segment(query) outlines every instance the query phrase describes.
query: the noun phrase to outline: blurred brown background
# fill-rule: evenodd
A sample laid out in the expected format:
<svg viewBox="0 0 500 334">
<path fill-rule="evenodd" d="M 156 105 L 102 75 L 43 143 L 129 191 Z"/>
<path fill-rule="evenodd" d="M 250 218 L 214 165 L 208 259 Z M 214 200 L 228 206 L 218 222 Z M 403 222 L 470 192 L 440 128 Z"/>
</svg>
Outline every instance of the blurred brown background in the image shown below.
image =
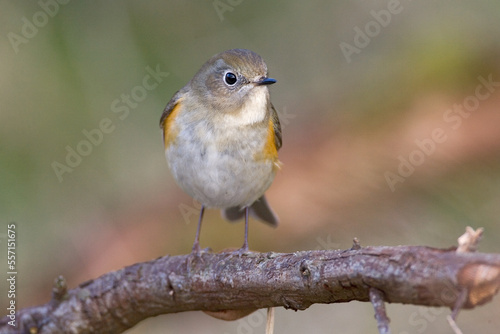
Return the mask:
<svg viewBox="0 0 500 334">
<path fill-rule="evenodd" d="M 50 298 L 51 285 L 57 274 L 65 275 L 71 287 L 109 271 L 167 254 L 188 254 L 195 234 L 198 207 L 174 182 L 167 169 L 158 123 L 162 110 L 176 90 L 182 87 L 209 57 L 223 50 L 237 47 L 250 49 L 263 56 L 277 84 L 271 87 L 272 100 L 282 119 L 284 144 L 279 156 L 284 166 L 267 194 L 269 201 L 282 220 L 277 230 L 253 221 L 250 226 L 250 248 L 260 251 L 290 252 L 297 250 L 350 247 L 354 236 L 364 245 L 393 245 L 404 244 L 452 247 L 467 225 L 486 228 L 480 251 L 499 253 L 500 175 L 500 30 L 498 1 L 352 1 L 346 2 L 234 1 L 222 0 L 201 2 L 129 1 L 114 2 L 72 1 L 62 4 L 47 0 L 39 2 L 2 1 L 0 63 L 0 185 L 1 239 L 3 247 L 8 223 L 17 222 L 17 303 L 20 308 L 42 303 Z M 316 305 L 303 312 L 277 310 L 276 333 L 378 333 L 371 306 L 367 302 L 331 305 Z M 264 311 L 228 324 L 198 312 L 160 316 L 142 323 L 128 333 L 264 333 Z M 393 333 L 451 333 L 445 318 L 449 310 L 397 305 L 388 305 Z M 243 224 L 227 224 L 216 210 L 206 212 L 200 245 L 218 250 L 242 245 Z M 461 313 L 457 322 L 465 333 L 496 333 L 500 325 L 498 296 L 490 305 Z M 91 132 L 104 123 L 108 133 L 94 136 L 95 145 L 85 146 L 85 131 Z M 144 89 L 143 78 L 156 68 L 161 72 L 153 89 Z M 67 165 L 68 147 L 88 154 Z M 6 310 L 6 293 L 2 282 L 0 308 Z M 6 272 L 6 250 L 0 251 L 1 269 Z M 69 167 L 57 175 L 53 166 L 58 163 Z"/>
</svg>

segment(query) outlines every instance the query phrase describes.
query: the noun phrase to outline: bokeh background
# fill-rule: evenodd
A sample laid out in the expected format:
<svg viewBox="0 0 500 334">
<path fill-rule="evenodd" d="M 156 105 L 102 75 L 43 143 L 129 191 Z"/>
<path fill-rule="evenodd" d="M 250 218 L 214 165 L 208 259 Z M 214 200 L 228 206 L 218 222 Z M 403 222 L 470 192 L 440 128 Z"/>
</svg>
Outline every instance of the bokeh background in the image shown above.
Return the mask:
<svg viewBox="0 0 500 334">
<path fill-rule="evenodd" d="M 228 48 L 248 48 L 262 55 L 277 83 L 270 88 L 273 102 L 280 115 L 283 128 L 282 168 L 267 196 L 282 222 L 276 230 L 252 220 L 250 230 L 250 247 L 255 250 L 285 252 L 310 249 L 349 248 L 355 236 L 365 245 L 420 245 L 452 247 L 467 225 L 486 228 L 480 251 L 500 253 L 500 86 L 500 30 L 498 1 L 312 1 L 122 1 L 118 2 L 72 1 L 46 7 L 37 2 L 2 1 L 0 13 L 0 182 L 1 242 L 5 246 L 7 223 L 17 223 L 17 301 L 19 308 L 48 302 L 54 277 L 63 275 L 71 286 L 127 265 L 164 255 L 189 253 L 194 238 L 198 206 L 175 184 L 166 166 L 158 121 L 163 109 L 173 94 L 189 80 L 209 57 Z M 277 310 L 276 333 L 378 333 L 370 303 L 315 305 L 303 312 Z M 200 312 L 166 315 L 145 321 L 127 333 L 264 333 L 265 312 L 234 322 L 222 322 Z M 451 333 L 445 318 L 450 310 L 397 305 L 388 305 L 393 333 Z M 215 209 L 206 213 L 200 243 L 217 251 L 242 245 L 243 224 L 226 224 Z M 496 333 L 500 324 L 498 296 L 492 303 L 460 314 L 458 322 L 464 333 Z M 67 148 L 77 149 L 88 131 L 98 128 L 104 119 L 108 133 L 69 171 L 57 177 L 53 163 L 66 164 Z M 388 171 L 397 175 L 401 159 L 412 160 L 417 165 L 390 187 L 386 177 Z M 149 68 L 163 72 L 153 90 L 140 89 Z M 428 144 L 428 154 L 420 153 L 416 141 L 428 142 L 436 129 L 441 129 L 440 143 Z M 1 283 L 0 309 L 6 310 L 5 283 Z M 465 105 L 474 110 L 462 116 L 452 110 Z M 480 89 L 482 100 L 474 96 L 483 79 L 494 83 Z M 1 269 L 6 272 L 6 250 L 0 251 Z"/>
</svg>

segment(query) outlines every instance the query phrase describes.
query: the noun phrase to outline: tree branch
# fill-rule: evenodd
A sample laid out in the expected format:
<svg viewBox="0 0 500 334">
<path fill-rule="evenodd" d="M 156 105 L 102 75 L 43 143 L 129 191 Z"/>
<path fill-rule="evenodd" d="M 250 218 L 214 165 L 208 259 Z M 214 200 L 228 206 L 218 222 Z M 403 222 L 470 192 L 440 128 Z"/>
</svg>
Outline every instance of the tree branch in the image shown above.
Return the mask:
<svg viewBox="0 0 500 334">
<path fill-rule="evenodd" d="M 370 301 L 370 290 L 375 308 L 383 311 L 383 302 L 436 306 L 471 308 L 490 301 L 500 287 L 500 254 L 458 253 L 453 249 L 438 249 L 414 246 L 357 248 L 347 250 L 304 251 L 287 254 L 269 253 L 251 253 L 240 256 L 230 253 L 203 253 L 199 256 L 190 255 L 166 256 L 147 262 L 135 264 L 84 283 L 74 289 L 67 291 L 63 280 L 59 278 L 54 288 L 52 300 L 46 304 L 21 310 L 16 315 L 17 328 L 10 326 L 8 316 L 0 320 L 0 333 L 120 333 L 147 318 L 161 314 L 197 310 L 219 311 L 256 309 L 281 306 L 289 309 L 303 310 L 315 303 L 335 303 L 353 301 Z M 381 315 L 384 324 L 385 310 Z"/>
</svg>

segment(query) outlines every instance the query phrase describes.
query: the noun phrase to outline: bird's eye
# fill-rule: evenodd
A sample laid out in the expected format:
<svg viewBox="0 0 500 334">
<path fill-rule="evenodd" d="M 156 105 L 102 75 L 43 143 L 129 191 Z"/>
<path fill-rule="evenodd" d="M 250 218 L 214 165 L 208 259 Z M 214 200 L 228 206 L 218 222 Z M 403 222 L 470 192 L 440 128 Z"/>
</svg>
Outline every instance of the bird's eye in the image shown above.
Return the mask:
<svg viewBox="0 0 500 334">
<path fill-rule="evenodd" d="M 224 79 L 225 83 L 229 85 L 229 86 L 233 86 L 237 81 L 237 77 L 234 73 L 230 72 L 228 72 L 224 75 Z"/>
</svg>

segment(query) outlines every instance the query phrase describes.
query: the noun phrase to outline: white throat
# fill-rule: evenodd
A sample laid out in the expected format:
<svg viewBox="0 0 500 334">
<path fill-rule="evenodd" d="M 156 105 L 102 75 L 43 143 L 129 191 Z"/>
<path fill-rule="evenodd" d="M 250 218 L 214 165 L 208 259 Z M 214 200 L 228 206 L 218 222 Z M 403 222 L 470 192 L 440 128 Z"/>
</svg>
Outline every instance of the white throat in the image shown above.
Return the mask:
<svg viewBox="0 0 500 334">
<path fill-rule="evenodd" d="M 267 87 L 259 87 L 257 86 L 252 89 L 248 96 L 245 104 L 241 108 L 237 113 L 226 114 L 223 118 L 226 126 L 232 126 L 234 127 L 248 125 L 260 122 L 266 117 L 267 111 L 267 104 L 269 96 L 268 92 Z"/>
</svg>

